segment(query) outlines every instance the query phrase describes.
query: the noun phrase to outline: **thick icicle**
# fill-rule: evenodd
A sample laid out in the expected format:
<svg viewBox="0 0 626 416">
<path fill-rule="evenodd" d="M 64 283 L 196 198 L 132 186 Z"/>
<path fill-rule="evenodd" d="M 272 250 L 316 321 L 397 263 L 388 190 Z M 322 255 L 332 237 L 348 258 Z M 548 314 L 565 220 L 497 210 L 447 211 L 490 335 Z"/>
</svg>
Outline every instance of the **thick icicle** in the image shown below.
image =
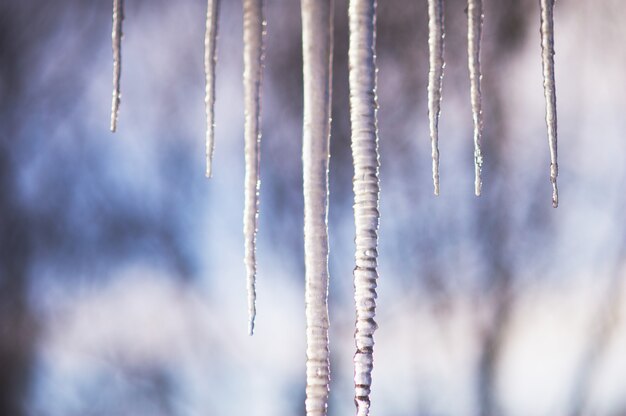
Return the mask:
<svg viewBox="0 0 626 416">
<path fill-rule="evenodd" d="M 356 313 L 356 323 L 355 338 L 356 350 L 354 361 L 355 402 L 358 416 L 365 416 L 369 415 L 373 361 L 374 333 L 377 327 L 375 320 L 376 292 L 378 274 L 377 269 L 377 244 L 379 217 L 379 165 L 377 123 L 375 32 L 376 16 L 376 0 L 350 0 L 349 7 L 350 37 L 349 47 L 351 127 L 352 131 L 352 150 L 354 169 L 353 187 L 355 196 L 354 209 L 356 235 L 355 240 L 356 244 L 354 278 Z"/>
<path fill-rule="evenodd" d="M 117 127 L 117 123 L 121 94 L 120 89 L 121 67 L 121 49 L 122 27 L 122 22 L 124 17 L 123 10 L 123 0 L 113 0 L 113 15 L 112 38 L 113 60 L 113 86 L 111 111 L 110 130 L 115 133 Z"/>
<path fill-rule="evenodd" d="M 261 139 L 260 118 L 261 86 L 264 56 L 263 43 L 265 24 L 263 8 L 263 0 L 243 0 L 244 30 L 244 91 L 245 113 L 245 197 L 244 220 L 245 252 L 245 262 L 247 277 L 247 285 L 249 320 L 249 334 L 253 335 L 256 312 L 256 239 L 259 201 L 260 173 L 260 143 Z"/>
<path fill-rule="evenodd" d="M 556 102 L 555 80 L 554 69 L 554 33 L 553 12 L 555 0 L 540 0 L 541 14 L 541 23 L 540 27 L 542 51 L 542 59 L 544 86 L 544 93 L 546 101 L 546 120 L 548 131 L 548 137 L 550 149 L 550 179 L 553 191 L 552 200 L 553 207 L 558 207 L 558 197 L 557 178 L 558 174 L 557 153 L 557 125 Z"/>
<path fill-rule="evenodd" d="M 439 159 L 438 136 L 438 126 L 440 111 L 442 91 L 442 82 L 444 67 L 444 27 L 443 0 L 428 0 L 429 28 L 429 59 L 428 100 L 429 123 L 432 149 L 432 165 L 434 189 L 434 194 L 439 196 Z"/>
<path fill-rule="evenodd" d="M 468 0 L 468 63 L 470 78 L 470 91 L 474 130 L 474 154 L 475 176 L 475 193 L 477 197 L 481 194 L 482 182 L 481 173 L 483 160 L 481 149 L 482 127 L 481 79 L 482 77 L 480 65 L 480 51 L 483 21 L 483 11 L 482 0 Z"/>
<path fill-rule="evenodd" d="M 219 0 L 208 0 L 207 4 L 206 27 L 204 42 L 205 50 L 204 60 L 205 72 L 205 95 L 206 127 L 206 176 L 211 178 L 212 172 L 212 162 L 214 147 L 214 129 L 215 125 L 214 116 L 215 90 L 215 72 L 217 56 L 216 51 L 216 45 L 218 29 Z"/>
<path fill-rule="evenodd" d="M 328 335 L 329 322 L 328 311 L 328 234 L 327 227 L 328 205 L 328 179 L 331 97 L 333 30 L 333 0 L 302 0 L 303 73 L 304 89 L 303 168 L 303 179 L 305 214 L 304 222 L 305 264 L 306 342 L 306 395 L 305 406 L 307 416 L 321 416 L 326 415 L 329 390 L 330 370 Z"/>
</svg>

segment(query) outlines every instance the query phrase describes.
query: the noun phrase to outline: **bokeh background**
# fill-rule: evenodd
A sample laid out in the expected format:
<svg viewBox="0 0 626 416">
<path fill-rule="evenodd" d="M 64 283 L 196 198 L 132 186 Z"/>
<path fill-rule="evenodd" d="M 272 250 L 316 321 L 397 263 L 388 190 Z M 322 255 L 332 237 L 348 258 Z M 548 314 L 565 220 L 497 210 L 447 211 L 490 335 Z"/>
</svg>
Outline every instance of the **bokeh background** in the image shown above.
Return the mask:
<svg viewBox="0 0 626 416">
<path fill-rule="evenodd" d="M 248 337 L 242 233 L 243 189 L 242 15 L 240 1 L 222 1 L 218 49 L 216 131 L 214 179 L 204 179 L 203 45 L 205 1 L 127 0 L 124 25 L 121 109 L 118 134 L 108 132 L 111 94 L 111 2 L 87 0 L 0 1 L 0 414 L 8 416 L 81 416 L 304 415 L 305 366 L 302 165 L 301 161 L 302 81 L 299 1 L 267 0 L 267 55 L 263 94 L 263 126 L 257 332 Z M 466 44 L 466 4 L 461 0 L 446 0 L 446 65 L 441 123 L 441 197 L 432 196 L 427 118 L 427 10 L 425 1 L 379 0 L 378 39 L 381 175 L 380 275 L 372 411 L 375 415 L 626 415 L 626 286 L 626 140 L 626 56 L 623 0 L 557 2 L 555 16 L 561 207 L 552 210 L 540 56 L 538 1 L 486 0 L 483 42 L 484 186 L 481 198 L 473 197 L 473 154 Z M 354 413 L 352 384 L 354 314 L 352 289 L 353 235 L 347 60 L 347 0 L 336 0 L 330 187 L 330 298 L 332 379 L 329 416 Z"/>
</svg>

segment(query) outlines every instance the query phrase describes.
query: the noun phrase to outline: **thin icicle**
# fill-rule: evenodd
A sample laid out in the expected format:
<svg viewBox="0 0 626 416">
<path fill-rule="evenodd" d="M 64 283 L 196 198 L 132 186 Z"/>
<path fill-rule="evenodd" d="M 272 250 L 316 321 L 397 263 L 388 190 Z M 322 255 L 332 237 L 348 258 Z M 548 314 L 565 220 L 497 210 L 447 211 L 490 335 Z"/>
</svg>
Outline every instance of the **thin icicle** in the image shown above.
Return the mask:
<svg viewBox="0 0 626 416">
<path fill-rule="evenodd" d="M 124 17 L 123 8 L 123 0 L 113 0 L 113 11 L 112 20 L 113 18 L 112 35 L 113 63 L 113 86 L 111 111 L 110 130 L 115 133 L 117 127 L 117 123 L 121 93 L 120 89 L 121 67 L 121 49 L 122 27 L 122 22 Z"/>
<path fill-rule="evenodd" d="M 439 196 L 439 159 L 438 136 L 438 126 L 440 111 L 442 91 L 442 82 L 444 67 L 444 27 L 443 0 L 428 0 L 429 28 L 429 62 L 430 64 L 428 86 L 428 102 L 429 122 L 432 150 L 432 169 L 434 188 L 434 194 Z"/>
<path fill-rule="evenodd" d="M 355 338 L 356 350 L 354 361 L 355 402 L 358 416 L 369 416 L 373 362 L 374 332 L 377 327 L 375 320 L 377 273 L 377 252 L 379 213 L 379 165 L 377 119 L 375 35 L 376 13 L 376 0 L 350 0 L 349 7 L 350 37 L 349 49 L 351 126 L 352 132 L 352 151 L 354 166 L 353 190 L 355 195 L 354 208 L 356 235 L 355 240 L 356 244 L 354 278 L 356 313 L 356 323 Z"/>
<path fill-rule="evenodd" d="M 555 80 L 554 69 L 554 31 L 553 12 L 555 0 L 540 0 L 541 14 L 541 23 L 540 27 L 542 51 L 542 59 L 544 86 L 544 93 L 546 101 L 546 120 L 548 131 L 548 137 L 550 149 L 550 179 L 553 191 L 552 198 L 552 203 L 555 208 L 558 206 L 558 197 L 557 178 L 558 174 L 557 153 L 557 125 L 556 102 Z"/>
<path fill-rule="evenodd" d="M 327 227 L 328 205 L 328 177 L 329 153 L 331 97 L 333 32 L 333 0 L 302 0 L 303 73 L 304 89 L 303 168 L 303 180 L 305 215 L 304 221 L 306 330 L 307 345 L 306 354 L 306 395 L 305 406 L 307 416 L 326 416 L 329 389 L 330 373 L 328 334 L 329 323 L 328 310 L 328 234 Z"/>
<path fill-rule="evenodd" d="M 216 45 L 218 30 L 218 22 L 219 6 L 220 0 L 208 0 L 207 4 L 206 27 L 204 42 L 205 50 L 204 60 L 205 72 L 205 95 L 206 127 L 206 177 L 209 178 L 212 174 L 212 162 L 214 147 L 214 130 L 215 126 L 214 115 L 215 91 L 215 72 L 217 56 L 216 51 Z"/>
<path fill-rule="evenodd" d="M 259 201 L 260 173 L 260 143 L 261 139 L 260 120 L 261 86 L 264 56 L 263 43 L 265 24 L 263 8 L 263 0 L 243 0 L 244 30 L 244 92 L 245 114 L 245 197 L 244 220 L 245 252 L 245 261 L 247 277 L 247 286 L 249 321 L 249 334 L 253 335 L 256 312 L 256 239 Z"/>
<path fill-rule="evenodd" d="M 470 90 L 474 129 L 474 154 L 475 176 L 475 195 L 480 197 L 482 185 L 482 180 L 481 173 L 483 160 L 481 149 L 482 127 L 481 79 L 482 77 L 480 65 L 480 51 L 483 21 L 483 9 L 482 0 L 468 0 L 468 63 L 470 78 Z"/>
</svg>

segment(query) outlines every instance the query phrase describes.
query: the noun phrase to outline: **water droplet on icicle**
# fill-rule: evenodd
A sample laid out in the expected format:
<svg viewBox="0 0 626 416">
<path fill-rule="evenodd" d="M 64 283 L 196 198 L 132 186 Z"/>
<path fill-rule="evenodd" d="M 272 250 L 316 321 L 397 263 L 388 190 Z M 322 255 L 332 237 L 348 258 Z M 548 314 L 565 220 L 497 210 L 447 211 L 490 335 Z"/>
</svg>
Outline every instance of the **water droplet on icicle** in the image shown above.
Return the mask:
<svg viewBox="0 0 626 416">
<path fill-rule="evenodd" d="M 304 223 L 305 263 L 306 343 L 306 393 L 305 406 L 307 416 L 325 416 L 327 411 L 330 377 L 328 333 L 329 324 L 328 309 L 328 232 L 327 227 L 328 205 L 328 179 L 331 97 L 333 30 L 333 21 L 332 0 L 301 0 L 302 14 L 304 105 L 303 148 L 303 186 L 305 213 Z"/>
<path fill-rule="evenodd" d="M 124 17 L 123 6 L 123 0 L 113 0 L 113 13 L 112 18 L 113 22 L 112 29 L 113 70 L 113 87 L 110 126 L 110 131 L 115 132 L 117 128 L 117 122 L 119 110 L 121 94 L 120 88 L 121 68 L 121 49 L 122 27 L 122 22 Z"/>
<path fill-rule="evenodd" d="M 358 416 L 365 416 L 369 415 L 373 360 L 374 332 L 377 327 L 375 322 L 376 292 L 378 275 L 377 268 L 377 237 L 379 218 L 379 180 L 378 176 L 379 164 L 377 120 L 375 42 L 376 0 L 350 0 L 349 7 L 350 36 L 349 57 L 349 67 L 352 146 L 354 169 L 353 187 L 355 196 L 354 211 L 356 234 L 355 241 L 356 247 L 354 277 L 356 319 L 354 367 L 355 401 Z"/>
<path fill-rule="evenodd" d="M 557 124 L 556 101 L 554 62 L 554 25 L 553 18 L 554 0 L 540 0 L 541 15 L 540 26 L 542 53 L 542 61 L 544 85 L 544 93 L 546 101 L 546 119 L 550 152 L 550 179 L 553 191 L 552 198 L 552 204 L 555 209 L 558 205 L 558 197 L 557 178 L 558 174 L 557 151 Z"/>
<path fill-rule="evenodd" d="M 439 195 L 439 159 L 438 136 L 438 125 L 440 113 L 442 90 L 442 84 L 444 65 L 444 27 L 443 0 L 428 0 L 429 28 L 429 56 L 428 101 L 429 125 L 432 149 L 432 163 L 434 190 L 434 195 Z"/>
<path fill-rule="evenodd" d="M 207 5 L 206 26 L 204 42 L 205 50 L 204 58 L 205 76 L 205 95 L 206 127 L 206 177 L 211 177 L 212 173 L 212 163 L 214 147 L 214 135 L 215 123 L 214 116 L 215 94 L 215 72 L 217 56 L 217 49 L 216 45 L 218 30 L 218 22 L 219 6 L 220 0 L 208 0 Z"/>
<path fill-rule="evenodd" d="M 470 78 L 470 92 L 474 131 L 473 135 L 474 139 L 475 192 L 475 196 L 480 196 L 482 187 L 482 179 L 481 174 L 483 161 L 481 148 L 482 128 L 481 78 L 482 78 L 480 63 L 480 53 L 483 19 L 483 9 L 482 0 L 468 0 L 468 63 Z"/>
<path fill-rule="evenodd" d="M 264 54 L 264 35 L 265 25 L 263 9 L 263 0 L 244 0 L 243 8 L 244 20 L 244 95 L 245 117 L 245 197 L 244 218 L 245 256 L 244 262 L 246 267 L 249 322 L 249 334 L 253 335 L 256 312 L 256 238 L 258 218 L 260 177 L 260 149 L 261 133 L 260 126 L 261 88 Z"/>
</svg>

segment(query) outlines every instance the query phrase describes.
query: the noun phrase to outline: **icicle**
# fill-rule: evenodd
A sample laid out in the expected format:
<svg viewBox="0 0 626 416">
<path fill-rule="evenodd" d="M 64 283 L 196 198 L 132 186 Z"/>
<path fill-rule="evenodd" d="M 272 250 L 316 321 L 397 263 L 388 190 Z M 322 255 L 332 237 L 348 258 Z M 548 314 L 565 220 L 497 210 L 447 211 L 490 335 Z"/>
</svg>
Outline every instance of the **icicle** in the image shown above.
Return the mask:
<svg viewBox="0 0 626 416">
<path fill-rule="evenodd" d="M 207 125 L 206 130 L 206 177 L 209 178 L 212 174 L 212 162 L 214 147 L 214 130 L 215 126 L 214 115 L 215 91 L 215 72 L 217 56 L 216 51 L 216 44 L 218 29 L 219 0 L 208 0 L 207 4 L 206 27 L 204 43 L 205 49 L 204 61 L 205 71 L 205 101 L 206 121 Z"/>
<path fill-rule="evenodd" d="M 468 0 L 468 63 L 470 78 L 470 90 L 474 129 L 474 154 L 475 176 L 475 193 L 477 197 L 481 194 L 482 183 L 481 172 L 483 162 L 481 148 L 482 126 L 481 84 L 480 51 L 483 20 L 483 11 L 482 0 Z"/>
<path fill-rule="evenodd" d="M 553 188 L 552 203 L 555 208 L 558 206 L 558 197 L 557 178 L 558 174 L 557 153 L 557 125 L 556 102 L 555 80 L 554 69 L 554 34 L 553 11 L 555 0 L 540 0 L 541 12 L 541 23 L 540 30 L 541 34 L 542 56 L 542 60 L 544 84 L 544 93 L 546 101 L 546 120 L 548 131 L 548 137 L 550 149 L 550 180 Z"/>
<path fill-rule="evenodd" d="M 350 103 L 351 111 L 352 151 L 354 166 L 353 190 L 355 195 L 354 210 L 356 233 L 355 242 L 356 246 L 354 278 L 356 313 L 356 327 L 355 334 L 356 352 L 354 356 L 355 373 L 355 402 L 358 416 L 365 416 L 369 415 L 374 343 L 373 334 L 377 327 L 375 320 L 377 273 L 377 236 L 379 220 L 379 181 L 378 177 L 379 165 L 377 123 L 375 32 L 376 12 L 376 0 L 350 0 L 349 7 L 350 35 L 349 57 Z"/>
<path fill-rule="evenodd" d="M 329 146 L 330 130 L 333 30 L 332 0 L 302 0 L 304 108 L 303 149 L 303 181 L 305 210 L 304 227 L 305 251 L 305 289 L 307 346 L 306 355 L 306 395 L 305 406 L 307 416 L 326 416 L 330 377 L 330 370 L 328 336 L 329 321 L 328 312 L 328 236 L 327 227 Z"/>
<path fill-rule="evenodd" d="M 256 238 L 258 214 L 260 178 L 259 171 L 261 133 L 260 128 L 260 111 L 261 85 L 264 53 L 263 48 L 264 26 L 263 0 L 244 0 L 243 6 L 244 22 L 244 91 L 245 113 L 245 198 L 244 221 L 245 249 L 245 261 L 247 277 L 248 306 L 249 316 L 249 334 L 253 335 L 256 310 Z"/>
<path fill-rule="evenodd" d="M 442 82 L 444 66 L 444 61 L 443 57 L 444 49 L 444 29 L 443 0 L 428 0 L 429 25 L 429 60 L 430 64 L 428 86 L 428 99 L 429 121 L 432 150 L 432 164 L 434 188 L 434 194 L 439 196 L 439 159 L 438 136 L 438 128 L 442 91 Z"/>
<path fill-rule="evenodd" d="M 122 27 L 122 22 L 124 17 L 123 10 L 123 0 L 113 0 L 113 15 L 112 38 L 113 60 L 113 88 L 110 127 L 111 131 L 115 132 L 117 128 L 117 121 L 119 109 L 121 93 L 120 90 L 121 66 L 121 49 Z"/>
</svg>

